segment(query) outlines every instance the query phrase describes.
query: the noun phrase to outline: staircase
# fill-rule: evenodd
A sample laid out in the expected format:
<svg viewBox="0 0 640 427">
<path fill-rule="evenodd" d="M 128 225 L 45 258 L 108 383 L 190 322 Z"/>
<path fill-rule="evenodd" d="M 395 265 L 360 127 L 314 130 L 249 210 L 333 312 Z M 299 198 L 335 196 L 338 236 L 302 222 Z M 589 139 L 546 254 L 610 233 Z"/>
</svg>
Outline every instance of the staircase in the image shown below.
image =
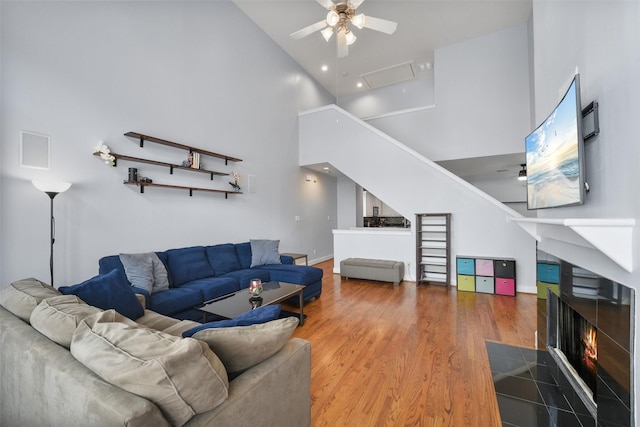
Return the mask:
<svg viewBox="0 0 640 427">
<path fill-rule="evenodd" d="M 416 213 L 451 213 L 451 251 L 452 261 L 458 255 L 515 258 L 517 263 L 517 291 L 536 292 L 535 252 L 536 247 L 533 239 L 508 218 L 521 218 L 520 214 L 418 153 L 335 105 L 330 105 L 299 114 L 299 166 L 328 163 L 355 182 L 370 191 L 406 218 L 413 219 Z M 334 248 L 335 263 L 339 264 L 339 248 Z M 413 236 L 410 251 L 415 253 Z M 455 265 L 451 276 L 455 285 Z"/>
</svg>

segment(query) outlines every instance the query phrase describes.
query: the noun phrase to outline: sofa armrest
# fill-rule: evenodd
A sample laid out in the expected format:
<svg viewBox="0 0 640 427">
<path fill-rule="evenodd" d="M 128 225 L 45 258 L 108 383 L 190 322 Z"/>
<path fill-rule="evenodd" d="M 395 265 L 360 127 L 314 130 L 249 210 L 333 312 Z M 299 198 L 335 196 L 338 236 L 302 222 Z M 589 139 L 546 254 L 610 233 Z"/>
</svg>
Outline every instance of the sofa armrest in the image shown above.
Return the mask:
<svg viewBox="0 0 640 427">
<path fill-rule="evenodd" d="M 230 382 L 229 397 L 224 403 L 210 411 L 195 416 L 184 426 L 240 425 L 287 426 L 311 426 L 311 418 L 310 378 L 311 374 L 311 346 L 308 341 L 298 338 L 292 338 L 278 353 L 245 371 Z"/>
<path fill-rule="evenodd" d="M 143 294 L 137 293 L 135 295 L 138 300 L 143 307 L 144 308 L 146 309 L 146 298 Z"/>
<path fill-rule="evenodd" d="M 294 264 L 294 260 L 293 257 L 286 255 L 280 255 L 280 259 L 282 264 L 286 264 L 290 265 Z"/>
<path fill-rule="evenodd" d="M 132 286 L 132 289 L 136 295 L 136 296 L 145 310 L 147 307 L 147 303 L 150 299 L 150 294 L 144 289 L 138 287 Z"/>
</svg>

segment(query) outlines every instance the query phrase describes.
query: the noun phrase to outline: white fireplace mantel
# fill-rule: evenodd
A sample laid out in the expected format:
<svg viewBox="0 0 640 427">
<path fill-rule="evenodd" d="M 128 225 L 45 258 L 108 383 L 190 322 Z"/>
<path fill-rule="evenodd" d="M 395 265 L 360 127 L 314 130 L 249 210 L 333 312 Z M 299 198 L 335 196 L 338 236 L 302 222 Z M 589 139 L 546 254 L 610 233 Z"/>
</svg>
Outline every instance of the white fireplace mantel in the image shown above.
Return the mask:
<svg viewBox="0 0 640 427">
<path fill-rule="evenodd" d="M 565 218 L 551 218 L 507 217 L 508 221 L 515 222 L 540 243 L 543 239 L 553 239 L 597 250 L 604 254 L 628 272 L 633 272 L 632 243 L 633 228 L 635 224 L 635 219 Z"/>
</svg>

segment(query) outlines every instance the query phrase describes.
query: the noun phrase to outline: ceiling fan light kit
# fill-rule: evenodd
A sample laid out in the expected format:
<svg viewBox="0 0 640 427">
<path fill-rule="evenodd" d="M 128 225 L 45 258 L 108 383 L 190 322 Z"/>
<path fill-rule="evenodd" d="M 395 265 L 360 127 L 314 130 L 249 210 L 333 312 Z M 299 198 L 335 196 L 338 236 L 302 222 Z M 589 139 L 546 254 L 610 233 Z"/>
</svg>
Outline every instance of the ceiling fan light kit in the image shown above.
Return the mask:
<svg viewBox="0 0 640 427">
<path fill-rule="evenodd" d="M 334 3 L 330 0 L 315 0 L 321 5 L 329 11 L 325 20 L 317 22 L 290 34 L 293 39 L 300 39 L 309 35 L 319 30 L 324 38 L 327 42 L 331 39 L 333 33 L 337 33 L 338 53 L 338 57 L 344 57 L 348 55 L 348 46 L 352 45 L 358 39 L 346 24 L 350 24 L 359 29 L 368 28 L 388 34 L 393 34 L 397 27 L 397 23 L 380 18 L 368 17 L 363 14 L 355 15 L 355 10 L 365 0 L 351 0 Z"/>
</svg>

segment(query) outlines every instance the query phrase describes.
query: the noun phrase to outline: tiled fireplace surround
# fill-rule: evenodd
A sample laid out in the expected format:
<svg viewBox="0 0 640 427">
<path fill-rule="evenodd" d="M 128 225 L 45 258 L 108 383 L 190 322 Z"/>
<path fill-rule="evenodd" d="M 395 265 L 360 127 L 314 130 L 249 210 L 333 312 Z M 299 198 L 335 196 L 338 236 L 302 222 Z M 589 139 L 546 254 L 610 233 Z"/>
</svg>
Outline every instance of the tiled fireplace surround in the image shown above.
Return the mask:
<svg viewBox="0 0 640 427">
<path fill-rule="evenodd" d="M 547 345 L 555 347 L 556 337 L 556 325 L 558 301 L 564 302 L 597 328 L 597 381 L 595 399 L 597 426 L 633 426 L 633 404 L 634 400 L 633 379 L 633 351 L 634 290 L 547 254 L 539 250 L 538 255 L 538 341 L 540 349 L 545 349 Z"/>
</svg>

